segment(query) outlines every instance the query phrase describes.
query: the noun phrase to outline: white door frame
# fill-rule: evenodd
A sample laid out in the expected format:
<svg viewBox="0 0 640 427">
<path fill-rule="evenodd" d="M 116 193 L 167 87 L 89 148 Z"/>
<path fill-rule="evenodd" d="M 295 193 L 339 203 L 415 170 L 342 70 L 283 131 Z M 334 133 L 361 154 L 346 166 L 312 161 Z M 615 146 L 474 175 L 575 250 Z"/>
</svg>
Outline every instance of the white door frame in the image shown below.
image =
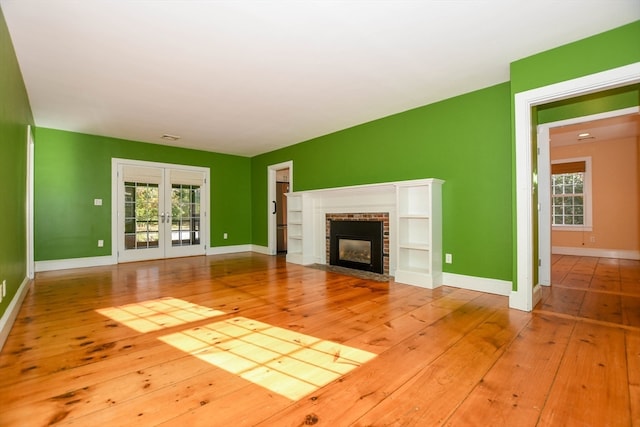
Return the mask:
<svg viewBox="0 0 640 427">
<path fill-rule="evenodd" d="M 26 274 L 27 278 L 32 279 L 35 277 L 34 241 L 34 154 L 34 145 L 33 130 L 30 124 L 27 127 L 27 162 L 26 193 L 27 197 L 26 204 L 26 237 L 27 257 Z"/>
<path fill-rule="evenodd" d="M 203 255 L 206 254 L 210 239 L 210 217 L 209 213 L 210 203 L 210 169 L 206 167 L 145 161 L 118 158 L 112 158 L 112 180 L 111 189 L 112 213 L 111 217 L 112 221 L 111 227 L 112 233 L 112 263 L 117 264 L 119 259 L 118 255 L 119 247 L 119 238 L 121 233 L 119 217 L 119 193 L 120 189 L 118 172 L 121 166 L 139 166 L 155 168 L 174 169 L 190 170 L 202 172 L 205 177 L 204 190 L 201 195 L 201 202 L 202 208 L 201 213 L 200 234 L 204 247 Z"/>
<path fill-rule="evenodd" d="M 277 226 L 276 221 L 277 219 L 273 209 L 276 198 L 276 171 L 284 169 L 289 169 L 289 191 L 293 192 L 293 161 L 288 161 L 277 164 L 267 166 L 268 192 L 267 210 L 268 234 L 268 244 L 267 253 L 270 255 L 276 255 L 277 251 L 277 233 L 276 235 Z"/>
<path fill-rule="evenodd" d="M 551 188 L 550 180 L 551 176 L 550 145 L 550 133 L 553 128 L 589 122 L 632 114 L 640 112 L 640 107 L 636 106 L 607 112 L 546 123 L 538 126 L 538 145 L 540 152 L 538 159 L 538 187 L 540 208 L 538 229 L 539 255 L 541 260 L 541 264 L 539 270 L 539 281 L 542 286 L 549 286 L 551 283 L 551 256 L 552 252 L 551 229 L 551 208 L 550 204 L 551 194 Z"/>
<path fill-rule="evenodd" d="M 527 311 L 531 311 L 540 298 L 539 285 L 533 283 L 534 264 L 533 257 L 534 238 L 533 233 L 532 194 L 534 189 L 532 167 L 532 139 L 531 134 L 532 128 L 531 111 L 534 106 L 632 84 L 640 82 L 640 61 L 632 64 L 515 94 L 514 98 L 515 116 L 515 131 L 516 221 L 516 269 L 515 276 L 518 290 L 510 292 L 509 307 Z"/>
</svg>

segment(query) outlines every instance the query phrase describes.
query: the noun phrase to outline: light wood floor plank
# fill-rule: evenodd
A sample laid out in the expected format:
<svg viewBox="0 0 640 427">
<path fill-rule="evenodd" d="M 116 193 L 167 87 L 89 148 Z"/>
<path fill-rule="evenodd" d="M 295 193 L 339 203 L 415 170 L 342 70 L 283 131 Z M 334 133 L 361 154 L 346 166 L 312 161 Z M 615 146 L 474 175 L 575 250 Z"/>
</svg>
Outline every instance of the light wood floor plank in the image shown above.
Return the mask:
<svg viewBox="0 0 640 427">
<path fill-rule="evenodd" d="M 462 403 L 445 425 L 452 426 L 474 425 L 479 418 L 486 426 L 505 427 L 516 426 L 523 427 L 536 425 L 563 356 L 576 321 L 536 315 L 507 350 L 505 354 L 478 383 L 476 387 Z"/>
<path fill-rule="evenodd" d="M 631 408 L 630 407 L 632 426 L 635 427 L 640 427 L 640 405 L 637 403 L 640 402 L 640 331 L 625 331 L 628 371 L 628 378 L 630 398 Z"/>
<path fill-rule="evenodd" d="M 547 402 L 541 413 L 539 426 L 626 426 L 630 425 L 630 399 L 627 374 L 628 376 L 624 329 L 605 327 L 580 321 L 575 328 L 557 374 L 556 379 L 550 390 Z M 568 403 L 567 396 L 575 396 Z"/>
<path fill-rule="evenodd" d="M 529 320 L 529 316 L 523 313 L 511 312 L 502 308 L 461 339 L 424 369 L 415 375 L 399 388 L 388 396 L 384 403 L 367 412 L 355 425 L 359 426 L 386 425 L 421 426 L 440 425 L 455 411 L 460 402 L 465 398 L 502 354 L 509 343 L 514 339 L 521 329 Z"/>
</svg>

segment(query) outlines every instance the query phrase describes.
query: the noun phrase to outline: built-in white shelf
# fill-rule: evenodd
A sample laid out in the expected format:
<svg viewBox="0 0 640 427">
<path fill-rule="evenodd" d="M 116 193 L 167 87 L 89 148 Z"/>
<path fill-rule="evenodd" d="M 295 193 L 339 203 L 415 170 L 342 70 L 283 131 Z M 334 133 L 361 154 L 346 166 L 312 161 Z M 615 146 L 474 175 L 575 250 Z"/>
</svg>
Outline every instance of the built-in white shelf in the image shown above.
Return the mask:
<svg viewBox="0 0 640 427">
<path fill-rule="evenodd" d="M 313 223 L 312 225 L 311 199 L 308 194 L 300 193 L 286 193 L 287 201 L 287 261 L 293 263 L 307 265 L 312 263 L 312 241 L 313 235 L 312 231 Z"/>
<path fill-rule="evenodd" d="M 396 183 L 398 235 L 397 243 L 398 257 L 398 264 L 395 274 L 395 281 L 430 288 L 434 288 L 442 285 L 442 241 L 441 188 L 443 181 L 435 179 L 430 179 L 417 182 Z"/>
<path fill-rule="evenodd" d="M 414 180 L 325 189 L 288 193 L 288 242 L 287 261 L 304 265 L 322 262 L 326 240 L 324 214 L 328 212 L 337 213 L 370 212 L 389 212 L 391 221 L 389 233 L 390 251 L 390 274 L 395 277 L 396 282 L 432 288 L 442 285 L 442 214 L 441 189 L 444 181 L 436 179 L 421 179 Z"/>
</svg>

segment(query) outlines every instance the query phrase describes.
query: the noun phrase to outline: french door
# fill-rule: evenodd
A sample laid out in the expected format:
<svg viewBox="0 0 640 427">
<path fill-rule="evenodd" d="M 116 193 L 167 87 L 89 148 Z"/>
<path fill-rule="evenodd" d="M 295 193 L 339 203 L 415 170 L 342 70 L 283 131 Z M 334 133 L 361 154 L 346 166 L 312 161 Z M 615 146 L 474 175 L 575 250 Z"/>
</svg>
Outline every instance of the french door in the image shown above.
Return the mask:
<svg viewBox="0 0 640 427">
<path fill-rule="evenodd" d="M 134 261 L 205 254 L 207 237 L 206 210 L 208 169 L 185 166 L 160 164 L 145 162 L 128 163 L 124 160 L 117 163 L 117 186 L 118 190 L 117 213 L 117 254 L 118 262 Z"/>
</svg>

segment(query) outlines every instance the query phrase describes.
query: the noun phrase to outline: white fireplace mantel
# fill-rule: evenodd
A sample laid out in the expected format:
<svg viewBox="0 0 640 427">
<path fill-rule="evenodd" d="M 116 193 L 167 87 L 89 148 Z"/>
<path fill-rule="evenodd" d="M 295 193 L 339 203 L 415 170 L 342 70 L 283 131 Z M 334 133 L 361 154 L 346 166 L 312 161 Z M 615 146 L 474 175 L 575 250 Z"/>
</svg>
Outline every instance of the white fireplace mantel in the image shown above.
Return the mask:
<svg viewBox="0 0 640 427">
<path fill-rule="evenodd" d="M 397 273 L 406 278 L 405 283 L 429 287 L 439 286 L 441 278 L 441 220 L 440 185 L 443 181 L 432 179 L 402 181 L 294 192 L 288 193 L 288 246 L 287 261 L 303 265 L 328 263 L 326 255 L 326 228 L 325 217 L 327 213 L 339 214 L 344 213 L 389 213 L 389 274 L 398 280 Z M 437 230 L 428 232 L 427 237 L 434 240 L 438 247 L 434 247 L 431 241 L 428 246 L 420 236 L 417 243 L 412 243 L 409 237 L 404 238 L 407 242 L 399 242 L 399 226 L 402 226 L 400 211 L 404 208 L 398 203 L 408 203 L 412 206 L 428 206 L 428 215 L 434 214 L 433 218 L 409 212 L 403 218 L 410 218 L 411 223 L 425 219 L 430 225 L 438 225 Z M 399 264 L 403 266 L 400 270 L 409 270 L 419 257 L 424 257 L 423 253 L 428 254 L 429 266 L 419 268 L 417 274 L 397 271 Z M 436 204 L 426 199 L 433 194 L 436 186 L 438 199 Z M 410 196 L 421 200 L 408 200 L 406 196 L 401 196 L 401 191 L 409 191 Z M 420 251 L 417 257 L 407 251 Z M 435 257 L 439 259 L 435 262 L 436 272 L 432 265 Z M 429 189 L 425 192 L 416 191 L 412 189 Z M 424 227 L 420 226 L 417 234 L 422 233 Z M 405 253 L 408 260 L 399 260 Z M 429 280 L 422 279 L 428 271 Z M 414 235 L 404 230 L 403 235 Z"/>
</svg>

